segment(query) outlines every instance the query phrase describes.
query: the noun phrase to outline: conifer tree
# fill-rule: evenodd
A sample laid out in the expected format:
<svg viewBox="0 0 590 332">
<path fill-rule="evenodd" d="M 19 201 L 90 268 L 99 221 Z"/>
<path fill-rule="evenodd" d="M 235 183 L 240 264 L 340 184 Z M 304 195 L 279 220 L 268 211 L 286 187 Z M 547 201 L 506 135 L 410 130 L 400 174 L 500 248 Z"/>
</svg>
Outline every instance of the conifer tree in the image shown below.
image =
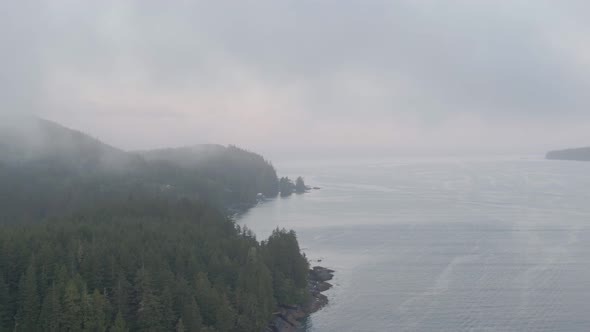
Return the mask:
<svg viewBox="0 0 590 332">
<path fill-rule="evenodd" d="M 277 229 L 267 242 L 259 243 L 252 232 L 238 227 L 217 211 L 187 200 L 175 203 L 136 199 L 101 211 L 84 213 L 84 217 L 58 218 L 39 225 L 0 226 L 0 329 L 12 331 L 84 332 L 175 331 L 181 318 L 183 330 L 206 332 L 257 332 L 266 326 L 277 304 L 298 304 L 307 289 L 307 261 L 301 253 L 294 233 Z M 82 265 L 76 262 L 80 249 L 84 247 Z M 101 270 L 108 271 L 99 277 L 88 275 Z M 87 269 L 95 264 L 97 268 Z"/>
<path fill-rule="evenodd" d="M 217 300 L 218 296 L 216 290 L 212 286 L 206 274 L 202 272 L 198 272 L 195 283 L 196 293 L 196 298 L 201 311 L 202 318 L 204 324 L 209 326 L 214 325 L 217 321 L 216 313 L 216 309 L 218 306 Z"/>
<path fill-rule="evenodd" d="M 10 302 L 8 286 L 5 281 L 1 270 L 0 272 L 0 331 L 2 332 L 9 331 L 12 322 L 10 306 Z"/>
<path fill-rule="evenodd" d="M 242 327 L 251 330 L 261 329 L 266 325 L 270 318 L 270 314 L 275 306 L 273 295 L 272 282 L 272 277 L 270 272 L 258 255 L 257 249 L 253 246 L 249 251 L 246 265 L 240 274 L 238 281 L 239 288 L 237 301 L 239 306 L 239 309 L 243 319 L 248 318 L 249 323 Z"/>
<path fill-rule="evenodd" d="M 163 327 L 162 306 L 159 297 L 155 294 L 150 276 L 145 268 L 142 268 L 138 271 L 135 283 L 136 287 L 137 301 L 137 326 L 140 331 L 153 332 L 161 331 Z"/>
<path fill-rule="evenodd" d="M 194 297 L 190 292 L 184 295 L 182 310 L 182 318 L 183 324 L 188 331 L 195 332 L 199 332 L 201 328 L 202 321 L 199 308 Z"/>
<path fill-rule="evenodd" d="M 128 281 L 123 270 L 119 270 L 119 271 L 116 283 L 113 287 L 112 292 L 112 304 L 115 311 L 120 312 L 125 321 L 131 318 L 131 314 L 130 310 L 129 305 L 131 298 L 131 286 Z"/>
<path fill-rule="evenodd" d="M 185 332 L 187 331 L 183 323 L 182 317 L 181 319 L 180 317 L 176 326 L 176 332 Z"/>
<path fill-rule="evenodd" d="M 114 322 L 113 325 L 109 331 L 110 332 L 128 332 L 129 330 L 127 327 L 126 323 L 120 310 L 117 314 Z"/>
<path fill-rule="evenodd" d="M 65 290 L 63 302 L 63 316 L 62 325 L 64 331 L 75 332 L 82 331 L 83 318 L 82 305 L 83 305 L 81 293 L 75 280 L 71 278 L 66 285 Z"/>
<path fill-rule="evenodd" d="M 62 312 L 61 306 L 60 295 L 59 291 L 54 282 L 50 288 L 49 288 L 45 297 L 43 303 L 40 316 L 40 326 L 49 332 L 56 332 L 60 331 L 61 318 Z"/>
<path fill-rule="evenodd" d="M 232 309 L 232 305 L 231 304 L 225 295 L 223 295 L 220 300 L 216 314 L 216 323 L 215 327 L 218 332 L 229 332 L 234 327 L 235 321 L 235 314 Z"/>
<path fill-rule="evenodd" d="M 92 295 L 87 295 L 87 311 L 85 314 L 84 331 L 95 332 L 105 332 L 107 329 L 107 321 L 106 317 L 107 303 L 105 298 L 96 288 Z"/>
<path fill-rule="evenodd" d="M 160 296 L 162 307 L 162 321 L 163 327 L 167 330 L 173 330 L 176 325 L 177 321 L 177 316 L 175 312 L 176 305 L 175 304 L 175 294 L 171 289 L 172 285 L 166 285 L 162 291 Z"/>
<path fill-rule="evenodd" d="M 20 330 L 29 331 L 34 331 L 38 330 L 37 324 L 40 311 L 40 305 L 34 260 L 33 258 L 31 263 L 27 269 L 26 273 L 22 278 L 20 285 L 20 290 L 21 308 L 19 316 L 20 318 Z"/>
</svg>

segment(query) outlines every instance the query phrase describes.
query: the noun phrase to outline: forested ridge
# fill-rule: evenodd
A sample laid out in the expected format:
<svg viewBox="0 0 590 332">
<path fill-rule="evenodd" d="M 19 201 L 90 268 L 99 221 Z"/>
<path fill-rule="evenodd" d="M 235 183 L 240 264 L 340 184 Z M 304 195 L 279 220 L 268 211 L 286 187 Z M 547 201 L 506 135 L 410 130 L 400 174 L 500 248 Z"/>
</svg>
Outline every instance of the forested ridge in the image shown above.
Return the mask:
<svg viewBox="0 0 590 332">
<path fill-rule="evenodd" d="M 0 331 L 262 331 L 279 304 L 301 304 L 308 300 L 308 262 L 301 252 L 294 231 L 277 230 L 266 240 L 261 242 L 247 229 L 240 227 L 227 217 L 224 208 L 234 200 L 246 203 L 261 188 L 243 189 L 254 184 L 246 179 L 262 168 L 259 185 L 265 186 L 277 179 L 273 167 L 261 157 L 234 147 L 216 147 L 216 156 L 209 166 L 186 164 L 164 158 L 145 158 L 140 154 L 131 154 L 106 146 L 80 133 L 64 131 L 50 124 L 64 143 L 52 150 L 46 146 L 22 146 L 0 137 L 0 205 Z M 239 173 L 241 160 L 247 160 L 244 173 Z M 222 165 L 230 160 L 233 165 L 214 169 L 216 163 Z M 84 146 L 67 140 L 73 134 Z"/>
<path fill-rule="evenodd" d="M 138 152 L 127 152 L 108 145 L 84 134 L 41 119 L 34 119 L 10 126 L 0 123 L 0 222 L 34 222 L 47 217 L 58 216 L 95 205 L 117 202 L 130 196 L 156 198 L 203 200 L 219 209 L 232 210 L 247 208 L 255 204 L 258 192 L 270 198 L 278 194 L 279 187 L 276 169 L 260 155 L 232 146 L 209 145 L 186 148 Z"/>
<path fill-rule="evenodd" d="M 151 162 L 167 163 L 178 166 L 183 170 L 190 172 L 215 181 L 217 186 L 224 188 L 226 201 L 236 204 L 242 203 L 246 205 L 254 203 L 259 192 L 267 197 L 275 197 L 279 192 L 279 185 L 276 171 L 272 164 L 259 155 L 232 145 L 227 146 L 215 145 L 199 145 L 197 146 L 171 149 L 164 149 L 140 152 L 140 156 Z"/>
</svg>

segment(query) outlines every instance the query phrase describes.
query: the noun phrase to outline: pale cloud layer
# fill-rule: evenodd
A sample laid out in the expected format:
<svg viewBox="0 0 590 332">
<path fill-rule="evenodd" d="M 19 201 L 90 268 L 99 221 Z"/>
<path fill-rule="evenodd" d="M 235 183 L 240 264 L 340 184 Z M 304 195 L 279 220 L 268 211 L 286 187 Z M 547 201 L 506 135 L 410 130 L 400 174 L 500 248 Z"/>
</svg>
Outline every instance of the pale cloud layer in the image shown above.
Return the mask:
<svg viewBox="0 0 590 332">
<path fill-rule="evenodd" d="M 590 10 L 585 1 L 373 1 L 313 0 L 205 1 L 26 1 L 4 1 L 0 6 L 2 14 L 0 80 L 1 112 L 35 114 L 87 132 L 111 144 L 131 149 L 211 143 L 232 143 L 273 155 L 281 151 L 313 154 L 374 152 L 405 153 L 409 151 L 436 152 L 542 152 L 553 147 L 590 145 L 590 24 L 585 16 Z"/>
</svg>

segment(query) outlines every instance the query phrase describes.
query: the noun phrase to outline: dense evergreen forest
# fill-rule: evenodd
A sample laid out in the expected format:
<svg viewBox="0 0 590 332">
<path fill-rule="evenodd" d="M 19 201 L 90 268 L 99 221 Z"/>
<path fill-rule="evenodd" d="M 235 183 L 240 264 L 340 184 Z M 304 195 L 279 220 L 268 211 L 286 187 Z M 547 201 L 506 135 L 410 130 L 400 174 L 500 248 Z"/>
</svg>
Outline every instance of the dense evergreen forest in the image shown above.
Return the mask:
<svg viewBox="0 0 590 332">
<path fill-rule="evenodd" d="M 302 256 L 294 233 L 276 230 L 267 241 L 259 243 L 251 232 L 240 228 L 214 209 L 185 200 L 174 203 L 160 201 L 130 200 L 117 205 L 79 213 L 71 217 L 55 219 L 41 224 L 3 226 L 0 235 L 0 331 L 13 331 L 17 326 L 19 331 L 171 331 L 183 324 L 184 331 L 259 331 L 266 326 L 277 303 L 303 303 L 307 298 L 307 260 Z"/>
<path fill-rule="evenodd" d="M 183 150 L 165 150 L 153 152 L 128 153 L 106 145 L 83 134 L 40 119 L 25 135 L 9 130 L 0 133 L 0 331 L 262 331 L 279 304 L 301 304 L 308 300 L 308 262 L 301 252 L 294 231 L 276 230 L 267 240 L 259 242 L 249 230 L 240 227 L 226 217 L 226 207 L 235 204 L 248 204 L 260 192 L 273 196 L 279 191 L 275 169 L 260 156 L 234 147 L 208 146 Z"/>
</svg>

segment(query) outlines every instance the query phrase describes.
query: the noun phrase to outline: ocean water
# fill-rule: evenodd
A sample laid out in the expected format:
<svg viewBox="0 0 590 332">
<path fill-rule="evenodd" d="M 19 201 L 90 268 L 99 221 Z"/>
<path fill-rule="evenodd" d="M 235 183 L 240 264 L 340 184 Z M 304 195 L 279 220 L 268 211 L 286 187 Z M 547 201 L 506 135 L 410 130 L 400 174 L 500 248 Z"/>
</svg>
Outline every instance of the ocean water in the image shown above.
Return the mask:
<svg viewBox="0 0 590 332">
<path fill-rule="evenodd" d="M 590 331 L 590 163 L 547 161 L 535 157 L 523 158 L 497 158 L 336 162 L 321 162 L 278 165 L 283 175 L 303 175 L 309 184 L 323 188 L 308 194 L 270 200 L 257 206 L 239 218 L 238 222 L 249 226 L 260 239 L 266 238 L 275 227 L 285 227 L 296 231 L 303 249 L 312 263 L 336 270 L 333 289 L 326 292 L 331 304 L 308 319 L 307 332 L 382 331 Z"/>
</svg>

